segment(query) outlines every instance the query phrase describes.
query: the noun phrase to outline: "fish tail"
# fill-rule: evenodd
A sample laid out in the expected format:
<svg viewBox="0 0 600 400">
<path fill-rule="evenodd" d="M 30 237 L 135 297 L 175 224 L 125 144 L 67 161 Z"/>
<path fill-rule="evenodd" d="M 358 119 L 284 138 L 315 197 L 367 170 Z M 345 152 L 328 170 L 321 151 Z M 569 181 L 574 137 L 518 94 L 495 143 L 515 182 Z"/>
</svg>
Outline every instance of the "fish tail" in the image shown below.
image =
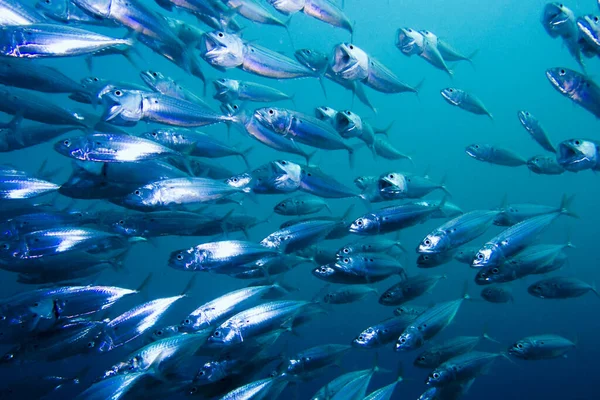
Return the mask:
<svg viewBox="0 0 600 400">
<path fill-rule="evenodd" d="M 343 221 L 347 220 L 349 218 L 353 211 L 355 207 L 354 203 L 353 205 L 352 203 L 347 209 L 340 219 Z"/>
<path fill-rule="evenodd" d="M 448 190 L 445 184 L 446 180 L 447 180 L 447 176 L 445 175 L 440 182 L 440 188 L 445 192 L 447 196 L 452 197 L 452 193 Z"/>
<path fill-rule="evenodd" d="M 592 292 L 593 292 L 597 295 L 596 296 L 600 298 L 600 294 L 597 289 L 596 283 L 594 282 L 593 281 L 591 285 L 590 285 Z"/>
<path fill-rule="evenodd" d="M 347 148 L 349 160 L 349 165 L 351 169 L 354 169 L 355 165 L 355 152 L 354 148 L 350 147 Z"/>
<path fill-rule="evenodd" d="M 250 152 L 254 149 L 254 146 L 249 146 L 249 147 L 243 150 L 239 153 L 239 155 L 243 160 L 247 168 L 249 169 L 250 167 L 247 157 Z"/>
<path fill-rule="evenodd" d="M 425 79 L 424 77 L 422 80 L 417 83 L 413 89 L 418 98 L 419 97 L 420 91 L 424 85 Z"/>
<path fill-rule="evenodd" d="M 488 325 L 487 322 L 484 326 L 482 334 L 482 338 L 490 341 L 496 343 L 500 344 L 501 343 L 497 340 L 489 336 L 487 332 L 488 330 Z"/>
<path fill-rule="evenodd" d="M 565 194 L 561 199 L 561 203 L 559 207 L 560 213 L 574 218 L 580 218 L 577 214 L 573 212 L 571 208 L 575 195 L 570 196 L 570 197 Z"/>
<path fill-rule="evenodd" d="M 468 292 L 468 281 L 465 281 L 463 286 L 462 299 L 466 300 L 470 300 L 471 298 L 471 297 Z"/>
<path fill-rule="evenodd" d="M 466 61 L 471 65 L 474 70 L 476 70 L 475 66 L 473 62 L 473 58 L 479 53 L 479 49 L 474 50 L 472 53 L 467 56 Z"/>
<path fill-rule="evenodd" d="M 327 100 L 327 90 L 325 84 L 325 79 L 323 75 L 322 74 L 318 76 L 319 82 L 325 97 Z"/>
<path fill-rule="evenodd" d="M 375 128 L 374 130 L 375 134 L 382 134 L 386 136 L 388 136 L 388 134 L 391 129 L 395 123 L 395 120 L 392 120 L 385 128 L 379 129 Z"/>
</svg>

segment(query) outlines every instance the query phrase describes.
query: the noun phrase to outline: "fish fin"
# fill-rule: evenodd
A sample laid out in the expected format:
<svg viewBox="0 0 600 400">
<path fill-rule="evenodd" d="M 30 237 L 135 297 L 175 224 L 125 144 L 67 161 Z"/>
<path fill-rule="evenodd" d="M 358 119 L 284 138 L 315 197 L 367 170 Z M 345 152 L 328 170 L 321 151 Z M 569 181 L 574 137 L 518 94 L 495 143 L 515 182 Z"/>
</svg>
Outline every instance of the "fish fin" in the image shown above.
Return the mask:
<svg viewBox="0 0 600 400">
<path fill-rule="evenodd" d="M 574 199 L 575 195 L 571 196 L 570 197 L 565 194 L 562 198 L 561 201 L 559 208 L 560 212 L 560 214 L 564 214 L 575 218 L 580 218 L 577 214 L 571 211 L 571 206 Z"/>
<path fill-rule="evenodd" d="M 446 179 L 447 181 L 447 175 L 444 175 L 440 182 L 440 187 L 448 196 L 452 197 L 452 193 L 449 191 L 445 185 Z"/>
<path fill-rule="evenodd" d="M 474 51 L 466 57 L 466 60 L 473 68 L 475 71 L 475 66 L 472 59 L 479 53 L 479 49 L 477 49 Z"/>
<path fill-rule="evenodd" d="M 291 95 L 290 95 L 288 99 L 291 101 L 295 109 L 296 107 L 297 109 L 296 98 L 296 93 L 295 93 Z"/>
<path fill-rule="evenodd" d="M 425 82 L 425 78 L 424 78 L 416 84 L 414 88 L 416 96 L 419 97 L 420 92 Z"/>
<path fill-rule="evenodd" d="M 468 292 L 469 281 L 465 281 L 463 285 L 462 299 L 466 300 L 470 300 L 472 299 Z"/>
<path fill-rule="evenodd" d="M 197 281 L 197 278 L 199 274 L 192 274 L 192 276 L 188 281 L 186 285 L 179 295 L 184 296 L 185 296 L 189 294 L 190 292 L 194 287 Z"/>
<path fill-rule="evenodd" d="M 136 290 L 138 293 L 145 292 L 149 285 L 153 277 L 153 273 L 151 271 L 146 277 L 138 287 Z"/>
<path fill-rule="evenodd" d="M 247 168 L 250 169 L 250 165 L 248 161 L 247 157 L 250 152 L 254 150 L 254 146 L 249 146 L 249 147 L 243 150 L 239 153 L 239 155 L 243 160 Z"/>
<path fill-rule="evenodd" d="M 481 337 L 492 342 L 500 344 L 501 342 L 491 337 L 487 334 L 488 328 L 488 323 L 485 323 L 483 329 L 482 335 Z"/>
<path fill-rule="evenodd" d="M 325 78 L 323 75 L 319 75 L 318 78 L 319 82 L 325 97 L 327 100 L 328 95 L 327 94 L 327 90 L 325 84 Z"/>
<path fill-rule="evenodd" d="M 343 221 L 347 220 L 350 215 L 351 215 L 355 207 L 355 204 L 351 204 L 347 209 L 340 219 L 342 221 Z"/>
<path fill-rule="evenodd" d="M 330 214 L 334 214 L 333 213 L 328 203 L 323 203 L 325 204 L 325 208 Z"/>
</svg>

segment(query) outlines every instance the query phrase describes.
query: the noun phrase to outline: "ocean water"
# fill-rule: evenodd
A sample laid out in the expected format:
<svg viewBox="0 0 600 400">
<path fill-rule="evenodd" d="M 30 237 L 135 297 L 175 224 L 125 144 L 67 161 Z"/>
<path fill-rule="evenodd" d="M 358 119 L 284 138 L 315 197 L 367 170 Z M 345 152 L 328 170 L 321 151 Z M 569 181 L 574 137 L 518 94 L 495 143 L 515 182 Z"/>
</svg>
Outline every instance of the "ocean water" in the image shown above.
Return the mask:
<svg viewBox="0 0 600 400">
<path fill-rule="evenodd" d="M 83 58 L 48 59 L 41 62 L 56 67 L 75 80 L 90 76 L 140 83 L 139 70 L 153 69 L 169 76 L 205 99 L 218 110 L 211 81 L 223 77 L 265 83 L 295 96 L 294 101 L 275 104 L 311 114 L 317 105 L 352 110 L 379 128 L 393 123 L 388 140 L 415 161 L 374 159 L 367 147 L 357 151 L 355 167 L 350 169 L 346 152 L 319 150 L 310 162 L 351 188 L 357 175 L 378 175 L 391 170 L 427 174 L 435 181 L 444 181 L 455 203 L 466 211 L 499 207 L 505 195 L 509 202 L 559 205 L 562 195 L 575 195 L 573 209 L 580 218 L 560 217 L 542 236 L 539 242 L 560 244 L 570 240 L 577 248 L 568 250 L 568 266 L 552 275 L 575 276 L 591 284 L 600 280 L 598 242 L 600 181 L 597 175 L 589 171 L 551 176 L 534 175 L 525 166 L 512 168 L 478 162 L 465 154 L 465 147 L 475 142 L 506 146 L 526 158 L 543 152 L 520 125 L 517 110 L 528 110 L 540 120 L 553 143 L 576 137 L 596 139 L 598 122 L 594 116 L 557 93 L 545 77 L 545 70 L 552 67 L 580 69 L 560 40 L 549 37 L 539 22 L 546 1 L 406 0 L 346 0 L 344 11 L 355 24 L 354 35 L 303 15 L 295 15 L 288 26 L 293 44 L 283 28 L 256 24 L 241 18 L 244 39 L 292 56 L 295 49 L 308 48 L 329 52 L 336 43 L 352 41 L 410 85 L 424 81 L 419 94 L 382 94 L 366 88 L 369 99 L 378 111 L 376 115 L 345 90 L 328 80 L 326 98 L 316 78 L 280 81 L 258 77 L 237 69 L 220 72 L 201 61 L 208 82 L 205 89 L 201 81 L 140 45 L 137 69 L 119 56 L 96 58 L 90 72 Z M 477 348 L 494 352 L 505 351 L 515 340 L 531 335 L 554 332 L 577 342 L 577 347 L 564 358 L 543 361 L 497 360 L 490 372 L 478 377 L 464 399 L 597 399 L 600 392 L 598 380 L 600 299 L 592 293 L 571 300 L 540 300 L 529 295 L 526 288 L 540 276 L 532 276 L 510 283 L 515 303 L 493 304 L 477 300 L 464 303 L 453 323 L 435 338 L 436 342 L 459 335 L 480 335 L 484 330 L 500 343 L 483 343 Z M 154 276 L 145 294 L 149 299 L 177 295 L 194 274 L 168 268 L 169 252 L 212 240 L 205 237 L 167 237 L 133 246 L 121 271 L 107 270 L 93 280 L 80 282 L 136 288 L 150 272 Z M 279 339 L 272 352 L 288 356 L 308 347 L 328 343 L 349 344 L 363 329 L 392 315 L 393 308 L 380 305 L 374 295 L 353 304 L 327 307 L 328 314 Z M 426 388 L 424 382 L 429 371 L 412 367 L 416 352 L 398 353 L 390 346 L 376 350 L 352 350 L 340 366 L 325 370 L 313 380 L 289 387 L 280 398 L 308 399 L 321 387 L 344 372 L 372 367 L 377 352 L 379 366 L 392 372 L 374 375 L 369 392 L 393 381 L 398 364 L 403 363 L 406 381 L 398 385 L 393 399 L 416 399 Z M 400 240 L 409 250 L 405 267 L 408 273 L 446 274 L 448 278 L 411 304 L 426 305 L 459 298 L 466 280 L 471 297 L 478 299 L 482 288 L 474 283 L 475 270 L 455 261 L 430 270 L 418 270 L 414 250 L 422 238 L 443 221 L 431 220 L 400 232 Z M 82 383 L 52 397 L 67 398 L 90 385 L 95 377 L 144 343 L 139 339 L 112 353 L 93 357 L 75 357 L 58 362 L 0 366 L 2 386 L 10 386 L 12 379 L 40 374 L 69 375 L 90 367 Z M 431 30 L 465 54 L 478 50 L 472 64 L 452 63 L 453 78 L 416 56 L 406 58 L 395 46 L 396 31 L 400 26 Z M 170 310 L 160 325 L 176 323 L 201 304 L 227 292 L 245 286 L 248 282 L 217 274 L 200 273 L 189 295 Z M 58 171 L 51 181 L 63 183 L 71 173 L 71 161 L 52 150 L 52 142 L 0 155 L 0 162 L 33 173 L 45 162 Z M 233 128 L 229 136 L 223 124 L 199 129 L 240 148 L 255 146 L 248 159 L 253 168 L 272 160 L 285 159 L 303 164 L 302 158 L 272 150 Z M 287 195 L 257 195 L 255 200 L 245 200 L 239 209 L 267 221 L 250 229 L 250 240 L 259 241 L 277 228 L 287 218 L 273 214 L 273 207 Z M 457 87 L 478 95 L 495 119 L 475 115 L 449 105 L 439 93 L 445 87 Z M 283 281 L 300 289 L 290 297 L 309 301 L 326 285 L 309 272 L 315 266 L 303 264 L 286 274 Z M 353 219 L 368 211 L 364 203 L 354 199 L 328 200 L 334 215 L 340 215 L 353 203 Z M 16 283 L 14 273 L 0 271 L 3 298 L 33 288 Z M 57 205 L 101 210 L 115 206 L 103 201 L 72 201 L 60 196 Z M 565 4 L 578 15 L 600 12 L 594 0 L 578 0 Z M 238 157 L 215 160 L 238 173 L 248 170 Z M 64 95 L 49 95 L 63 105 L 101 114 L 101 110 L 70 102 Z M 586 59 L 588 76 L 598 78 L 600 60 Z M 472 244 L 482 244 L 501 230 L 494 226 Z M 126 29 L 89 28 L 119 37 L 126 35 Z M 111 317 L 137 302 L 129 299 L 110 310 Z M 334 249 L 359 237 L 351 236 L 324 244 Z M 143 123 L 126 131 L 137 134 L 157 126 Z M 373 285 L 380 293 L 396 282 L 392 278 Z M 195 19 L 184 13 L 172 14 L 195 25 Z M 149 0 L 140 0 L 159 12 L 167 14 Z M 241 106 L 250 110 L 263 105 L 249 102 Z M 188 368 L 198 368 L 207 358 L 200 358 Z M 440 199 L 443 193 L 435 191 L 426 199 Z M 256 376 L 265 378 L 271 371 L 267 368 Z M 228 238 L 243 239 L 242 233 L 232 233 Z M 11 116 L 3 115 L 1 121 L 9 121 Z M 387 205 L 379 202 L 374 209 Z"/>
</svg>

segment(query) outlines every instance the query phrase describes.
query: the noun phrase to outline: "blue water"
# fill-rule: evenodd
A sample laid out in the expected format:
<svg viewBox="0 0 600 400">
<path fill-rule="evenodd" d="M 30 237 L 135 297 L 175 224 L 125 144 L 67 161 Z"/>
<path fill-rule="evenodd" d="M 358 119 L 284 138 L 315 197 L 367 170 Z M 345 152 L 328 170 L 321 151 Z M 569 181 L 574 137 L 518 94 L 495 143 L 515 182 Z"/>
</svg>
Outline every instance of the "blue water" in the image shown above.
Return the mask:
<svg viewBox="0 0 600 400">
<path fill-rule="evenodd" d="M 527 158 L 543 152 L 521 127 L 515 113 L 524 108 L 540 119 L 554 144 L 571 137 L 596 138 L 598 124 L 593 115 L 559 95 L 549 84 L 543 72 L 549 67 L 579 68 L 559 39 L 549 38 L 539 21 L 545 0 L 484 2 L 472 0 L 388 1 L 345 0 L 345 13 L 356 23 L 353 42 L 395 72 L 404 81 L 412 86 L 425 79 L 420 95 L 406 94 L 386 95 L 367 89 L 367 94 L 378 111 L 376 116 L 341 87 L 326 81 L 328 95 L 326 99 L 316 79 L 276 82 L 233 69 L 224 74 L 202 62 L 203 70 L 210 80 L 224 76 L 272 85 L 295 96 L 295 106 L 288 102 L 278 104 L 311 114 L 317 105 L 353 110 L 368 119 L 371 124 L 380 128 L 394 122 L 388 138 L 392 144 L 414 158 L 414 166 L 405 161 L 374 160 L 367 148 L 358 151 L 355 170 L 348 168 L 347 153 L 319 151 L 312 161 L 349 187 L 358 175 L 377 175 L 392 170 L 429 174 L 435 182 L 444 179 L 455 203 L 465 210 L 486 209 L 498 207 L 505 195 L 511 203 L 532 203 L 558 205 L 563 194 L 575 194 L 574 208 L 580 219 L 559 218 L 541 238 L 543 243 L 563 243 L 569 238 L 577 248 L 569 251 L 569 264 L 558 275 L 576 276 L 589 283 L 600 281 L 598 269 L 599 178 L 590 171 L 556 176 L 533 175 L 526 167 L 508 168 L 481 163 L 465 155 L 464 148 L 471 143 L 489 143 L 508 147 Z M 577 347 L 567 358 L 545 361 L 498 360 L 490 372 L 478 378 L 465 399 L 598 399 L 600 386 L 596 377 L 599 359 L 600 299 L 591 294 L 575 299 L 555 301 L 532 298 L 525 289 L 537 276 L 510 283 L 515 299 L 513 304 L 497 305 L 476 301 L 463 304 L 454 323 L 436 338 L 441 340 L 458 335 L 479 335 L 487 325 L 487 333 L 502 344 L 482 343 L 480 349 L 501 352 L 519 338 L 540 333 L 556 333 L 577 341 Z M 190 278 L 190 273 L 168 269 L 166 262 L 171 251 L 200 243 L 208 238 L 163 238 L 134 247 L 127 259 L 124 271 L 106 271 L 93 283 L 135 288 L 151 271 L 155 276 L 146 292 L 151 299 L 178 294 Z M 289 355 L 311 346 L 328 343 L 348 344 L 363 329 L 390 316 L 393 309 L 378 305 L 375 295 L 360 302 L 332 308 L 326 317 L 320 318 L 281 339 L 274 350 Z M 243 38 L 291 56 L 296 48 L 313 48 L 328 52 L 337 43 L 350 40 L 348 33 L 299 14 L 290 23 L 294 47 L 282 28 L 256 25 L 239 18 L 246 27 Z M 453 79 L 416 56 L 407 58 L 394 45 L 396 29 L 403 26 L 430 30 L 466 54 L 479 49 L 473 65 L 457 63 Z M 92 75 L 108 79 L 141 83 L 136 69 L 118 56 L 97 58 L 91 73 L 81 58 L 46 61 L 77 80 Z M 59 363 L 17 366 L 1 370 L 3 384 L 12 376 L 44 371 L 50 374 L 70 374 L 88 364 L 92 366 L 91 378 L 142 345 L 136 341 L 132 346 L 99 358 L 72 358 Z M 189 296 L 170 310 L 163 323 L 175 323 L 199 305 L 248 283 L 225 276 L 203 273 Z M 70 175 L 70 161 L 54 152 L 51 143 L 0 155 L 0 161 L 33 173 L 47 159 L 50 166 L 62 168 L 52 180 L 61 183 Z M 424 380 L 428 372 L 411 367 L 416 353 L 395 353 L 390 346 L 378 350 L 380 366 L 395 372 L 399 361 L 404 363 L 407 381 L 398 386 L 394 399 L 414 399 L 425 390 Z M 475 271 L 454 261 L 425 273 L 448 275 L 432 292 L 413 303 L 427 305 L 459 297 L 465 280 L 473 282 Z M 376 351 L 355 351 L 346 357 L 342 367 L 329 369 L 313 380 L 287 390 L 282 398 L 308 399 L 323 385 L 343 372 L 371 367 Z M 281 157 L 302 163 L 300 158 L 275 152 L 234 130 L 228 139 L 225 126 L 212 126 L 203 130 L 241 147 L 256 146 L 248 158 L 253 167 Z M 276 229 L 286 218 L 272 214 L 273 206 L 285 196 L 260 196 L 257 202 L 244 201 L 243 210 L 270 221 L 250 229 L 251 239 L 258 241 Z M 494 116 L 494 120 L 468 113 L 447 104 L 438 92 L 449 85 L 475 93 Z M 145 62 L 139 68 L 158 70 L 200 95 L 203 91 L 202 83 L 148 50 L 140 48 Z M 287 274 L 284 281 L 300 289 L 292 296 L 309 301 L 325 284 L 311 275 L 309 266 L 304 265 Z M 409 273 L 418 273 L 412 248 L 441 221 L 433 220 L 401 232 L 400 239 L 410 251 L 406 267 Z M 2 296 L 32 288 L 15 283 L 15 275 L 1 271 Z M 566 4 L 578 15 L 599 12 L 594 0 L 580 0 Z M 333 211 L 340 214 L 352 203 L 356 203 L 355 218 L 366 210 L 359 200 L 330 200 Z M 375 374 L 369 391 L 393 381 L 394 373 Z M 237 172 L 246 171 L 241 159 L 229 158 L 220 162 Z M 600 61 L 587 59 L 588 74 L 597 79 Z M 133 133 L 150 130 L 153 126 L 142 123 L 129 131 Z M 207 85 L 207 100 L 217 108 L 211 84 Z M 501 230 L 495 227 L 475 243 L 481 243 Z M 469 292 L 476 299 L 481 288 L 470 282 Z M 374 286 L 381 292 L 393 284 L 391 279 Z M 326 244 L 336 249 L 354 237 Z M 56 95 L 56 101 L 78 108 L 62 96 Z M 77 207 L 94 206 L 94 202 L 76 202 Z M 181 13 L 177 17 L 195 23 L 194 19 Z M 123 29 L 109 31 L 116 36 L 126 34 Z M 71 204 L 64 197 L 59 204 Z M 239 232 L 229 237 L 243 238 Z M 427 198 L 441 197 L 435 192 Z M 81 387 L 91 383 L 90 377 Z"/>
</svg>

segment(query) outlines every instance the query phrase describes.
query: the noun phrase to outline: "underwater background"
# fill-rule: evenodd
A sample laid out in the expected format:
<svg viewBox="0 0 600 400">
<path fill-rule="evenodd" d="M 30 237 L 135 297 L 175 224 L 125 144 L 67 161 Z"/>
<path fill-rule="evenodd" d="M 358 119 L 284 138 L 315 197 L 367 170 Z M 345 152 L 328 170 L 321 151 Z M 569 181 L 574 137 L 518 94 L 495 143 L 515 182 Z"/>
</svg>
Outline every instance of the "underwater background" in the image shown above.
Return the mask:
<svg viewBox="0 0 600 400">
<path fill-rule="evenodd" d="M 534 203 L 558 206 L 564 194 L 575 195 L 573 210 L 580 218 L 559 218 L 542 236 L 539 242 L 560 244 L 571 241 L 576 248 L 568 250 L 569 260 L 560 275 L 575 276 L 590 284 L 599 281 L 600 177 L 589 171 L 550 176 L 532 174 L 526 167 L 510 168 L 478 162 L 465 154 L 465 147 L 475 142 L 506 146 L 526 158 L 542 152 L 520 125 L 516 111 L 528 110 L 541 121 L 553 144 L 574 137 L 596 139 L 599 123 L 594 116 L 557 93 L 545 76 L 546 69 L 556 67 L 579 68 L 559 39 L 550 38 L 539 23 L 545 0 L 506 0 L 490 2 L 475 0 L 345 0 L 344 11 L 355 25 L 352 41 L 388 67 L 405 82 L 413 86 L 424 79 L 420 94 L 383 94 L 367 89 L 368 96 L 378 112 L 374 114 L 348 91 L 326 80 L 327 98 L 316 79 L 273 81 L 235 69 L 222 73 L 203 62 L 202 68 L 208 79 L 208 86 L 142 46 L 138 70 L 120 56 L 96 58 L 91 73 L 82 58 L 44 60 L 77 81 L 88 76 L 141 83 L 139 71 L 148 69 L 160 71 L 197 94 L 207 93 L 205 99 L 218 110 L 210 81 L 224 76 L 267 84 L 295 96 L 294 101 L 276 104 L 311 114 L 318 105 L 353 110 L 378 128 L 393 123 L 388 140 L 415 161 L 375 159 L 367 148 L 357 150 L 355 168 L 349 168 L 346 152 L 319 150 L 310 162 L 350 187 L 358 175 L 378 175 L 391 170 L 427 174 L 436 182 L 443 181 L 452 196 L 450 200 L 466 211 L 499 207 L 505 197 L 509 203 Z M 493 400 L 510 398 L 588 400 L 597 399 L 600 393 L 599 368 L 600 299 L 593 294 L 567 300 L 542 300 L 528 295 L 527 288 L 538 275 L 511 282 L 515 303 L 493 304 L 479 300 L 464 303 L 452 324 L 437 336 L 436 341 L 459 335 L 480 335 L 484 330 L 499 343 L 483 343 L 478 347 L 485 351 L 503 351 L 522 336 L 553 332 L 575 341 L 578 347 L 565 358 L 537 361 L 497 360 L 490 372 L 478 378 L 464 398 Z M 179 294 L 193 274 L 166 267 L 171 251 L 192 246 L 210 238 L 166 237 L 133 246 L 121 271 L 107 270 L 90 283 L 136 288 L 150 272 L 154 275 L 146 291 L 149 299 Z M 278 340 L 273 351 L 287 355 L 323 343 L 349 344 L 363 329 L 392 315 L 393 308 L 380 305 L 374 295 L 359 302 L 330 307 L 326 316 L 319 318 Z M 415 352 L 397 353 L 390 346 L 375 350 L 351 350 L 340 368 L 326 369 L 317 379 L 288 387 L 282 398 L 308 399 L 326 383 L 342 373 L 371 367 L 377 352 L 379 366 L 393 372 L 374 374 L 369 391 L 393 381 L 399 361 L 403 362 L 406 381 L 398 386 L 393 399 L 416 399 L 423 391 L 428 370 L 412 368 Z M 291 56 L 297 48 L 314 48 L 328 53 L 335 44 L 350 40 L 349 33 L 301 15 L 293 17 L 289 26 L 293 46 L 284 28 L 254 24 L 244 20 L 243 38 Z M 478 50 L 472 64 L 456 63 L 453 78 L 417 57 L 404 57 L 395 46 L 396 29 L 406 26 L 430 30 L 466 54 Z M 199 305 L 248 283 L 224 275 L 200 274 L 191 292 L 160 321 L 163 325 L 174 324 Z M 448 275 L 430 292 L 410 304 L 428 305 L 461 297 L 464 281 L 469 281 L 469 294 L 478 300 L 481 288 L 472 281 L 476 271 L 454 260 L 426 273 Z M 52 149 L 53 142 L 0 155 L 0 162 L 33 173 L 46 161 L 51 168 L 60 168 L 51 181 L 64 182 L 70 174 L 70 162 Z M 223 124 L 199 129 L 240 147 L 255 146 L 248 158 L 252 168 L 278 158 L 304 163 L 300 157 L 280 153 L 256 142 L 234 128 L 229 135 Z M 240 209 L 267 221 L 250 229 L 250 240 L 258 241 L 279 227 L 286 217 L 273 214 L 273 207 L 286 195 L 267 195 L 244 201 Z M 69 375 L 89 364 L 92 377 L 133 351 L 133 347 L 94 357 L 75 357 L 54 364 L 50 370 L 54 374 Z M 494 116 L 493 120 L 449 106 L 439 92 L 450 85 L 475 93 Z M 299 289 L 291 297 L 310 301 L 325 285 L 310 273 L 313 266 L 304 264 L 285 274 L 284 282 Z M 401 231 L 399 238 L 408 251 L 405 267 L 408 273 L 417 273 L 415 247 L 424 236 L 441 223 L 431 220 Z M 0 367 L 2 383 L 49 370 L 43 362 Z M 327 200 L 336 216 L 355 203 L 352 220 L 368 211 L 364 203 L 354 199 Z M 33 288 L 16 283 L 14 274 L 0 271 L 3 298 Z M 599 12 L 594 0 L 573 0 L 567 5 L 578 15 Z M 215 160 L 237 173 L 248 170 L 239 157 Z M 588 76 L 599 78 L 600 59 L 587 59 Z M 82 208 L 95 203 L 58 198 L 59 204 Z M 61 95 L 51 95 L 60 105 L 84 109 Z M 151 130 L 155 125 L 142 123 L 126 131 L 135 133 Z M 335 250 L 355 237 L 349 237 L 326 244 Z M 500 227 L 492 227 L 476 244 L 501 232 Z M 393 283 L 391 279 L 373 285 L 381 293 Z M 93 29 L 119 37 L 121 29 Z M 176 17 L 197 24 L 193 17 L 180 12 Z M 126 299 L 114 308 L 126 310 L 131 301 Z M 434 192 L 426 197 L 439 200 L 443 194 Z M 230 233 L 229 238 L 243 239 L 243 233 Z M 94 206 L 100 209 L 116 207 L 107 203 Z M 143 1 L 164 13 L 150 0 Z M 2 114 L 7 123 L 12 117 Z"/>
</svg>

